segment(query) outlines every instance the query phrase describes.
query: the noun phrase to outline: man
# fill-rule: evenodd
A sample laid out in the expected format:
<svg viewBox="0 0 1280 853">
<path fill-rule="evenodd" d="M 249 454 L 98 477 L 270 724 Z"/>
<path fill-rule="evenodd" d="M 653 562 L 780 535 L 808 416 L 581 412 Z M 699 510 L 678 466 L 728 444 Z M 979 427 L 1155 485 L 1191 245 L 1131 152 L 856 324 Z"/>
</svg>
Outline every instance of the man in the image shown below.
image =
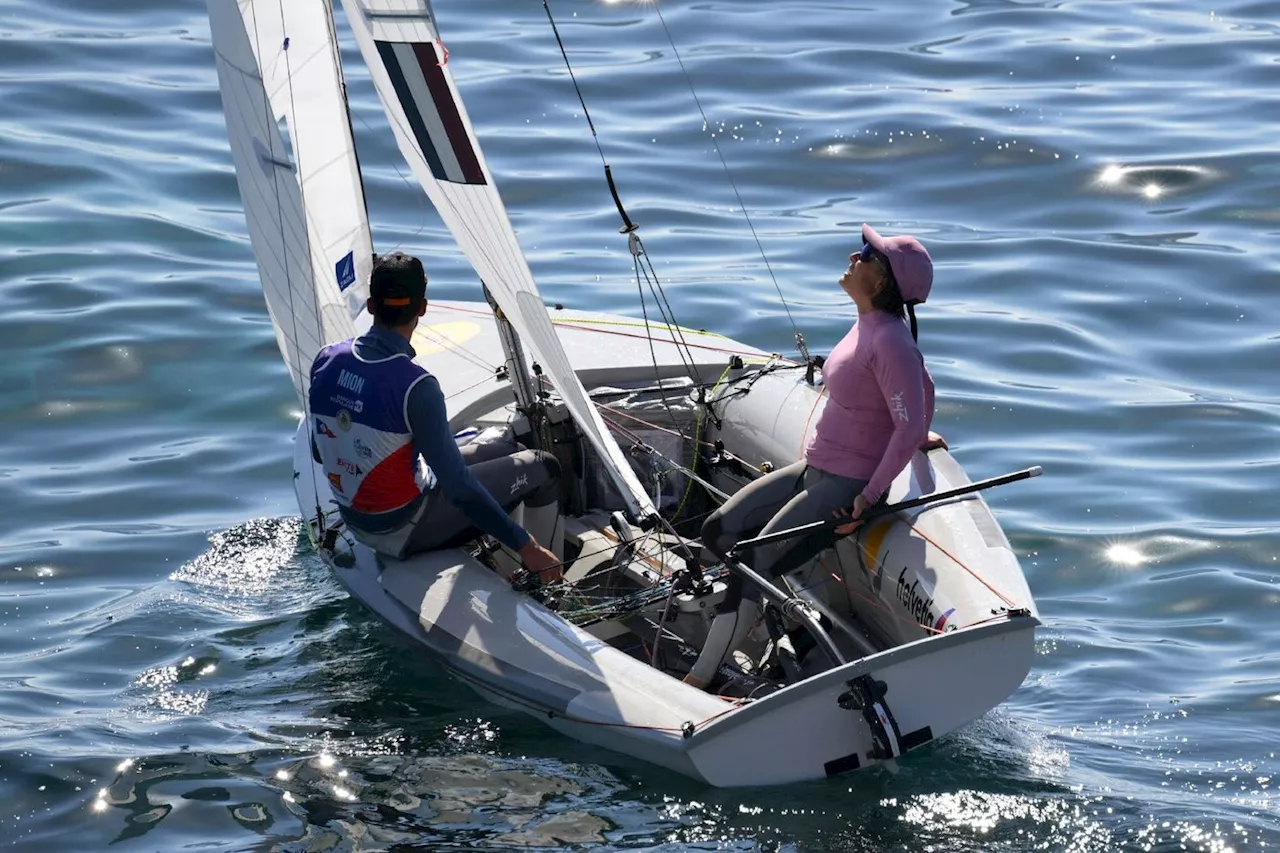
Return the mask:
<svg viewBox="0 0 1280 853">
<path fill-rule="evenodd" d="M 560 560 L 508 516 L 508 511 L 523 502 L 530 508 L 556 508 L 559 467 L 554 455 L 526 449 L 468 466 L 448 427 L 445 400 L 436 378 L 413 362 L 412 335 L 427 307 L 425 270 L 417 258 L 398 252 L 375 258 L 366 308 L 375 320 L 365 335 L 325 347 L 312 364 L 309 401 L 313 422 L 312 452 L 323 468 L 343 520 L 356 538 L 380 552 L 400 559 L 413 552 L 462 544 L 484 531 L 520 555 L 525 566 L 545 583 L 561 578 Z"/>
</svg>

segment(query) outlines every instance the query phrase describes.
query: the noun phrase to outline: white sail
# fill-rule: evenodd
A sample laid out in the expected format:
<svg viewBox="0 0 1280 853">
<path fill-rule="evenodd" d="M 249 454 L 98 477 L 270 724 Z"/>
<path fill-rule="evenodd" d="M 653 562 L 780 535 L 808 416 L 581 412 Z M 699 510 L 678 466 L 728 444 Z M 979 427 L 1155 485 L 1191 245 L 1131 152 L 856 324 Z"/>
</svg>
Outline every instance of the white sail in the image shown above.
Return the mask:
<svg viewBox="0 0 1280 853">
<path fill-rule="evenodd" d="M 652 502 L 589 399 L 557 337 L 480 148 L 449 69 L 430 5 L 426 0 L 343 0 L 344 9 L 396 136 L 401 151 L 462 250 L 561 395 L 580 428 L 603 459 L 633 512 L 643 515 L 653 512 Z"/>
<path fill-rule="evenodd" d="M 369 322 L 363 311 L 372 261 L 372 247 L 328 0 L 208 0 L 211 34 L 230 141 L 250 235 L 277 339 L 298 395 L 305 400 L 311 361 L 321 346 L 350 337 Z"/>
</svg>

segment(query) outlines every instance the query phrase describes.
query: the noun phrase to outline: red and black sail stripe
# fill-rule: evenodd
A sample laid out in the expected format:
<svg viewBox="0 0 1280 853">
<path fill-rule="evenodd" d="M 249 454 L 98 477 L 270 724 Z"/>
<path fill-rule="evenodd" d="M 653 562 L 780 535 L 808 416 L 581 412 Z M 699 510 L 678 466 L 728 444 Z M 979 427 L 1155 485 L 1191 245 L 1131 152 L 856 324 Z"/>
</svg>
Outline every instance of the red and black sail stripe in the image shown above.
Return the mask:
<svg viewBox="0 0 1280 853">
<path fill-rule="evenodd" d="M 434 176 L 439 180 L 467 184 L 486 184 L 484 172 L 458 106 L 453 97 L 434 45 L 430 43 L 411 43 L 375 41 L 377 48 L 408 120 L 412 134 L 418 143 Z"/>
</svg>

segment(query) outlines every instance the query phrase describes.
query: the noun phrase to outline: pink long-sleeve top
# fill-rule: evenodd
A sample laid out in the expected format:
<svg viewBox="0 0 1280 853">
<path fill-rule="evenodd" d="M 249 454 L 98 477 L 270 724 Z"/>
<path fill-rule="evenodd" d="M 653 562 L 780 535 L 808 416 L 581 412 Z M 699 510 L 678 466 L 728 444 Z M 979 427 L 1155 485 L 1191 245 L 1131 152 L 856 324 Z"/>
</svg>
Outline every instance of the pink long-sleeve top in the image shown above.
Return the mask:
<svg viewBox="0 0 1280 853">
<path fill-rule="evenodd" d="M 861 495 L 874 504 L 908 463 L 916 449 L 926 440 L 934 409 L 934 384 L 907 325 L 898 318 L 878 310 L 863 315 L 833 350 L 823 366 L 822 374 L 828 400 L 805 450 L 805 460 L 816 468 L 849 478 L 869 480 Z"/>
</svg>

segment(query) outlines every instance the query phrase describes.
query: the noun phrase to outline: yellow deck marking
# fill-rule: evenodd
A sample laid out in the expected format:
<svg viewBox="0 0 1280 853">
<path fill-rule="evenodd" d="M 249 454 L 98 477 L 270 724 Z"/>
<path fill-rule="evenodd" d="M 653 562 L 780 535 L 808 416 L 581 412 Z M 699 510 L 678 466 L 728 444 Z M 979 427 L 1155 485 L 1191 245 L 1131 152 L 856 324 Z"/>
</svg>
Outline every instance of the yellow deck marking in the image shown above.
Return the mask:
<svg viewBox="0 0 1280 853">
<path fill-rule="evenodd" d="M 412 343 L 418 357 L 446 351 L 461 346 L 480 333 L 481 328 L 477 323 L 470 321 L 451 321 L 427 326 L 419 326 L 414 333 Z"/>
<path fill-rule="evenodd" d="M 676 326 L 671 326 L 665 323 L 651 322 L 647 325 L 642 321 L 634 321 L 583 317 L 585 318 L 556 318 L 552 317 L 553 325 L 570 325 L 575 324 L 613 326 L 623 328 L 632 328 L 662 330 L 673 332 L 677 331 L 683 334 L 725 338 L 722 334 L 708 331 Z"/>
</svg>

